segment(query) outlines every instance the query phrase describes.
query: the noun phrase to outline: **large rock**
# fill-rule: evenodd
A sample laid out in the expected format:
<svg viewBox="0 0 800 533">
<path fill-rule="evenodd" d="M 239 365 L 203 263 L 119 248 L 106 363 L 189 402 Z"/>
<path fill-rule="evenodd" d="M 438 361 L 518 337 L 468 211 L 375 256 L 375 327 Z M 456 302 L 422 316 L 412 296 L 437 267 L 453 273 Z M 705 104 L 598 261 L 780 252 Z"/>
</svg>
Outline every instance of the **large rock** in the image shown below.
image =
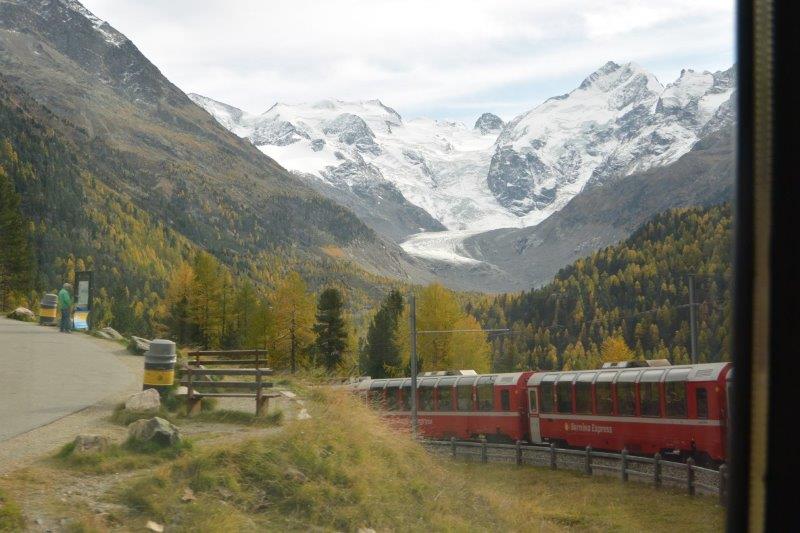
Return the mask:
<svg viewBox="0 0 800 533">
<path fill-rule="evenodd" d="M 141 419 L 131 423 L 128 427 L 128 435 L 130 439 L 141 442 L 154 442 L 160 445 L 165 446 L 174 445 L 180 443 L 182 439 L 179 429 L 168 421 L 158 417 L 154 417 L 149 419 Z"/>
<path fill-rule="evenodd" d="M 86 454 L 101 453 L 109 449 L 110 441 L 108 437 L 99 435 L 77 435 L 74 441 L 74 454 Z"/>
<path fill-rule="evenodd" d="M 100 331 L 109 336 L 111 339 L 116 340 L 123 340 L 124 338 L 118 331 L 111 327 L 105 327 L 100 330 Z"/>
<path fill-rule="evenodd" d="M 135 394 L 129 397 L 125 404 L 125 409 L 129 411 L 135 412 L 156 411 L 160 409 L 160 396 L 157 390 L 152 388 L 150 388 Z"/>
<path fill-rule="evenodd" d="M 150 349 L 150 340 L 135 336 L 131 336 L 131 341 L 128 347 L 138 354 L 141 355 Z"/>
<path fill-rule="evenodd" d="M 24 321 L 35 321 L 35 314 L 30 310 L 24 307 L 18 307 L 7 315 L 7 317 L 12 319 Z"/>
</svg>

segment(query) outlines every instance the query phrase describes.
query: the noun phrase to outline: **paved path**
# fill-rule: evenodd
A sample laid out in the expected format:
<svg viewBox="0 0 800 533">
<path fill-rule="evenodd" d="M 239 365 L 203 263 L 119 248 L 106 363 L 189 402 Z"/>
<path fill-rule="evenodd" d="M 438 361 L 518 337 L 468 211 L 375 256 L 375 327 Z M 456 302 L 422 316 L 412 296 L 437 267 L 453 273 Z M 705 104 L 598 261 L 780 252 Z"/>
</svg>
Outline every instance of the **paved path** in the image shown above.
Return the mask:
<svg viewBox="0 0 800 533">
<path fill-rule="evenodd" d="M 138 376 L 114 354 L 119 351 L 119 345 L 75 332 L 68 334 L 59 333 L 57 328 L 0 318 L 0 442 L 49 423 L 135 387 Z"/>
</svg>

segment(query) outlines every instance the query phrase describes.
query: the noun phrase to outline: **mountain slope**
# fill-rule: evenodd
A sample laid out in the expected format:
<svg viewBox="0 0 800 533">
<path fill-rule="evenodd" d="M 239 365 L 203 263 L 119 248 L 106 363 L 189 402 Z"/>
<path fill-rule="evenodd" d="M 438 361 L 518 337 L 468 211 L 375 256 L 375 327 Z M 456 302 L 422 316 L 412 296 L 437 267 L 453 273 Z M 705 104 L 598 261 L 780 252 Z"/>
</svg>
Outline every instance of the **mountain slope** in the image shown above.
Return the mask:
<svg viewBox="0 0 800 533">
<path fill-rule="evenodd" d="M 625 240 L 604 248 L 561 269 L 550 283 L 540 288 L 517 294 L 505 294 L 478 302 L 471 310 L 485 328 L 512 328 L 513 335 L 497 338 L 494 343 L 494 372 L 535 368 L 587 369 L 600 367 L 602 344 L 610 337 L 623 338 L 636 358 L 652 359 L 665 358 L 677 364 L 690 362 L 689 289 L 689 274 L 695 274 L 695 302 L 700 304 L 697 308 L 697 355 L 700 362 L 729 360 L 732 304 L 732 219 L 729 202 L 721 206 L 669 210 L 650 219 Z"/>
<path fill-rule="evenodd" d="M 8 79 L 90 139 L 96 148 L 86 155 L 93 171 L 112 188 L 124 192 L 135 204 L 197 244 L 224 256 L 290 247 L 302 256 L 324 258 L 323 248 L 332 246 L 341 249 L 343 255 L 374 272 L 401 277 L 418 268 L 400 249 L 381 240 L 351 212 L 314 192 L 311 188 L 246 142 L 227 131 L 165 78 L 130 41 L 106 23 L 98 20 L 74 0 L 26 1 L 0 0 L 0 68 Z"/>
</svg>

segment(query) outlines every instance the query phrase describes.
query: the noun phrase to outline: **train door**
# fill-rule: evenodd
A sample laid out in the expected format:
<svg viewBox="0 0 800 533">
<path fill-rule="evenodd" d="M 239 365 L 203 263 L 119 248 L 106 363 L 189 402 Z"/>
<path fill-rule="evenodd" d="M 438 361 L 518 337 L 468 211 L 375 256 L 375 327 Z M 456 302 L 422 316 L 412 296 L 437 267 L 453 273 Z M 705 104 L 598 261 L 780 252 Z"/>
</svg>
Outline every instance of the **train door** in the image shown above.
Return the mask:
<svg viewBox="0 0 800 533">
<path fill-rule="evenodd" d="M 542 443 L 539 418 L 538 397 L 538 387 L 533 387 L 528 389 L 529 403 L 529 412 L 530 438 L 532 443 Z"/>
</svg>

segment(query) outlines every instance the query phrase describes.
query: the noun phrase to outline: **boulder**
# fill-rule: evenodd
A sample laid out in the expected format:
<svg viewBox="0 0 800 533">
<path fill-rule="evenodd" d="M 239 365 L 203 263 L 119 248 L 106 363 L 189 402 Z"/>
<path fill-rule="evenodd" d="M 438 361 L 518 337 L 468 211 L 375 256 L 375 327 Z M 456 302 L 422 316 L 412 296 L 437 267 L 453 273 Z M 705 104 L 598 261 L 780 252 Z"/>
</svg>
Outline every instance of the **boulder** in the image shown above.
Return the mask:
<svg viewBox="0 0 800 533">
<path fill-rule="evenodd" d="M 123 340 L 124 338 L 118 331 L 111 327 L 105 327 L 100 330 L 100 331 L 108 335 L 111 339 L 116 340 Z"/>
<path fill-rule="evenodd" d="M 108 437 L 99 435 L 79 435 L 75 437 L 73 453 L 81 455 L 105 452 L 109 447 L 110 441 Z"/>
<path fill-rule="evenodd" d="M 112 340 L 112 337 L 106 333 L 101 330 L 96 330 L 98 331 L 93 331 L 92 334 L 96 337 L 108 340 Z"/>
<path fill-rule="evenodd" d="M 132 350 L 136 353 L 140 355 L 149 350 L 150 346 L 150 341 L 146 339 L 139 337 L 135 336 L 131 336 L 131 341 L 129 347 Z"/>
<path fill-rule="evenodd" d="M 35 314 L 30 310 L 24 307 L 18 307 L 6 316 L 12 319 L 23 321 L 35 321 Z"/>
<path fill-rule="evenodd" d="M 160 396 L 157 390 L 152 388 L 150 388 L 141 392 L 134 394 L 128 398 L 125 404 L 125 409 L 129 411 L 136 412 L 155 411 L 159 410 L 161 406 L 160 401 Z"/>
<path fill-rule="evenodd" d="M 129 439 L 141 442 L 154 442 L 160 445 L 165 446 L 174 445 L 180 443 L 182 439 L 179 429 L 168 421 L 158 417 L 154 417 L 149 419 L 141 419 L 131 423 L 128 427 L 128 433 Z"/>
</svg>

